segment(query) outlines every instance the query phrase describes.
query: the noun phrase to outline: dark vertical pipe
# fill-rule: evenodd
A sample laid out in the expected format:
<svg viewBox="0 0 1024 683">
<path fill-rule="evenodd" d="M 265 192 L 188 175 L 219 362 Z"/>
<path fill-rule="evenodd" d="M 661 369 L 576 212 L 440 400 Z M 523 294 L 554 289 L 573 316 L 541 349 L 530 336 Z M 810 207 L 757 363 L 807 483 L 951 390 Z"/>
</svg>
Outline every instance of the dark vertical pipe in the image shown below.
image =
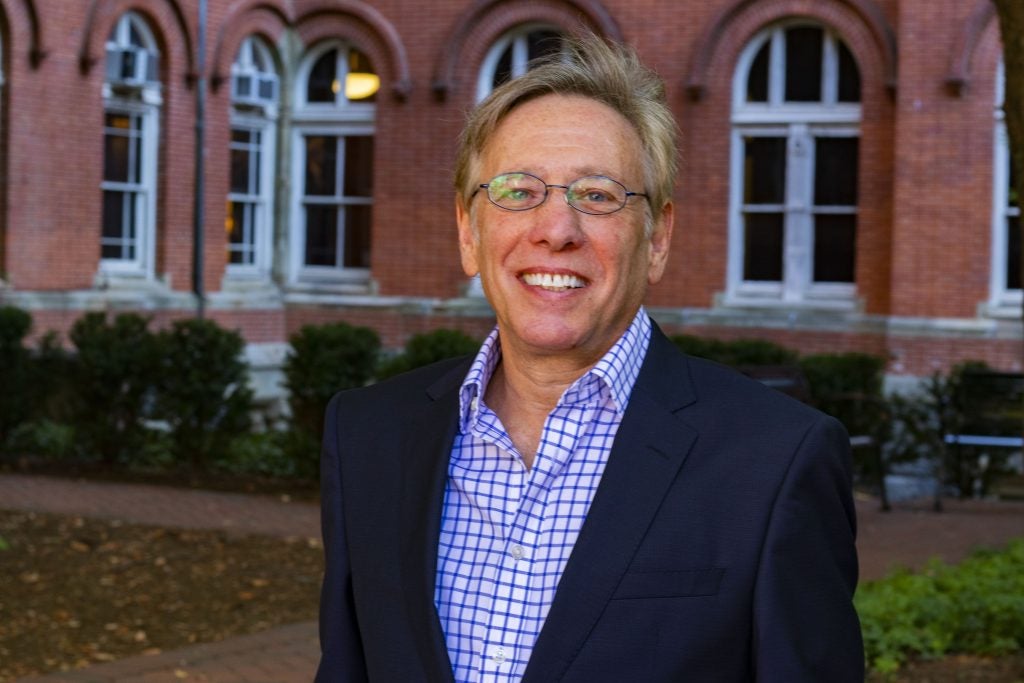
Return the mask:
<svg viewBox="0 0 1024 683">
<path fill-rule="evenodd" d="M 204 260 L 204 179 L 206 80 L 206 40 L 207 0 L 199 0 L 198 6 L 196 84 L 195 156 L 193 254 L 193 291 L 196 298 L 196 316 L 200 319 L 204 318 L 205 308 Z"/>
</svg>

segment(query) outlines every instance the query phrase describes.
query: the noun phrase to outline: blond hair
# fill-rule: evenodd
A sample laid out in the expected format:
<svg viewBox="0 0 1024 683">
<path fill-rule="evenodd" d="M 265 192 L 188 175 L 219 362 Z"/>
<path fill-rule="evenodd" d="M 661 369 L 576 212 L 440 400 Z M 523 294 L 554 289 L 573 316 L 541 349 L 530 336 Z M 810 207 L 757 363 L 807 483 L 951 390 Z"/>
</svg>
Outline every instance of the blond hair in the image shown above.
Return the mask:
<svg viewBox="0 0 1024 683">
<path fill-rule="evenodd" d="M 539 61 L 524 75 L 499 86 L 470 113 L 458 142 L 454 183 L 456 190 L 465 206 L 481 180 L 475 177 L 480 157 L 488 141 L 505 117 L 519 105 L 548 94 L 579 95 L 599 101 L 619 113 L 634 127 L 641 141 L 645 193 L 649 196 L 650 217 L 657 218 L 672 195 L 677 169 L 677 127 L 666 100 L 664 83 L 655 72 L 642 64 L 632 48 L 590 35 L 564 39 L 563 50 Z"/>
</svg>

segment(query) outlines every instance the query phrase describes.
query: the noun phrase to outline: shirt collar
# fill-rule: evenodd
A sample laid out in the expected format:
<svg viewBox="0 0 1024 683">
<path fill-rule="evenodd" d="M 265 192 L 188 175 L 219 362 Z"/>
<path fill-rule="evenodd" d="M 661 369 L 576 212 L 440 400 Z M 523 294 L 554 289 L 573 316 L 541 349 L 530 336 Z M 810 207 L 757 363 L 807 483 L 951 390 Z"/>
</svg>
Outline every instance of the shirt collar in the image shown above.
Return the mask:
<svg viewBox="0 0 1024 683">
<path fill-rule="evenodd" d="M 585 386 L 598 382 L 606 388 L 611 399 L 620 415 L 624 412 L 648 348 L 651 334 L 651 322 L 644 308 L 640 307 L 632 322 L 623 335 L 589 371 L 575 381 L 564 393 L 560 403 L 573 400 L 573 396 L 579 396 Z M 473 361 L 460 390 L 460 428 L 463 433 L 468 433 L 472 424 L 477 420 L 480 408 L 480 400 L 501 357 L 501 346 L 497 326 L 485 340 Z"/>
</svg>

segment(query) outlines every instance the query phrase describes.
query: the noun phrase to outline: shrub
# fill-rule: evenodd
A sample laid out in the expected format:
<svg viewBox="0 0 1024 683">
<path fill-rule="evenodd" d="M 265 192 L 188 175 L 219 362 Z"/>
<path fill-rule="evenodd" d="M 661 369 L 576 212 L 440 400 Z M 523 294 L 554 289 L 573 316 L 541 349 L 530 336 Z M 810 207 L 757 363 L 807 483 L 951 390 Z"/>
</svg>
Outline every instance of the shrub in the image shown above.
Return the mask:
<svg viewBox="0 0 1024 683">
<path fill-rule="evenodd" d="M 31 327 L 32 322 L 31 317 L 27 312 L 12 306 L 0 307 L 0 385 L 3 389 L 0 393 L 0 453 L 6 452 L 11 445 L 12 435 L 19 425 L 29 420 L 32 415 L 32 402 L 30 398 L 33 376 L 30 353 L 23 343 Z"/>
<path fill-rule="evenodd" d="M 858 352 L 831 354 L 815 354 L 802 357 L 798 363 L 809 383 L 811 404 L 840 420 L 851 435 L 870 435 L 880 442 L 884 437 L 887 411 L 883 398 L 883 384 L 886 359 L 882 357 Z"/>
<path fill-rule="evenodd" d="M 758 339 L 719 340 L 687 335 L 675 335 L 670 338 L 683 352 L 736 368 L 747 366 L 770 365 L 792 365 L 796 363 L 798 355 L 795 351 L 770 341 Z"/>
<path fill-rule="evenodd" d="M 921 575 L 899 572 L 881 580 L 861 585 L 854 598 L 861 621 L 868 665 L 879 672 L 894 672 L 909 656 L 936 657 L 955 652 L 980 655 L 1000 655 L 1020 650 L 1024 645 L 1024 540 L 1016 540 L 1003 552 L 979 551 L 957 566 L 949 566 L 934 560 Z"/>
<path fill-rule="evenodd" d="M 247 367 L 242 357 L 245 342 L 237 332 L 226 330 L 209 320 L 190 319 L 178 321 L 157 335 L 159 373 L 154 416 L 167 423 L 170 433 L 171 451 L 178 462 L 187 462 L 194 468 L 204 465 L 217 455 L 224 452 L 232 440 L 249 430 L 253 395 L 247 384 Z"/>
<path fill-rule="evenodd" d="M 378 379 L 383 379 L 445 359 L 472 354 L 479 350 L 480 342 L 459 330 L 439 329 L 431 332 L 414 335 L 407 344 L 403 353 L 382 363 L 377 373 Z"/>
<path fill-rule="evenodd" d="M 343 322 L 317 326 L 306 325 L 290 338 L 291 350 L 285 361 L 284 368 L 293 428 L 310 436 L 318 444 L 322 432 L 324 411 L 332 395 L 340 390 L 363 386 L 373 378 L 380 348 L 380 340 L 376 332 L 366 327 L 356 327 Z"/>
<path fill-rule="evenodd" d="M 111 323 L 103 312 L 86 313 L 74 323 L 69 336 L 77 351 L 72 367 L 72 387 L 73 395 L 72 422 L 81 447 L 89 457 L 96 457 L 109 464 L 127 460 L 144 447 L 148 431 L 143 422 L 153 401 L 158 363 L 155 335 L 148 330 L 149 320 L 137 314 L 128 313 L 117 315 Z"/>
</svg>

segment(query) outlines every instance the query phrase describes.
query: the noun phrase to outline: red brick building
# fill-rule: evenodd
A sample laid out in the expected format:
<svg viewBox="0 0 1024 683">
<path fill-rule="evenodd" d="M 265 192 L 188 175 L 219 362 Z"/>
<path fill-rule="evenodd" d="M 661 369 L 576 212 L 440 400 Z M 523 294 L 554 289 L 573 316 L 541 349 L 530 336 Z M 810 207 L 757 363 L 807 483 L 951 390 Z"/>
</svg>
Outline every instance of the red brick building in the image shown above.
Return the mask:
<svg viewBox="0 0 1024 683">
<path fill-rule="evenodd" d="M 193 271 L 198 89 L 203 90 L 202 279 L 206 314 L 245 333 L 256 358 L 272 363 L 290 333 L 306 323 L 341 319 L 378 328 L 389 346 L 399 346 L 414 332 L 438 326 L 459 327 L 481 337 L 494 321 L 485 301 L 459 268 L 450 181 L 455 138 L 467 109 L 497 81 L 515 75 L 531 55 L 557 47 L 557 35 L 584 28 L 630 43 L 665 78 L 682 133 L 675 242 L 667 276 L 649 295 L 649 311 L 669 330 L 727 338 L 766 337 L 805 351 L 860 350 L 889 355 L 891 374 L 922 374 L 973 357 L 1010 370 L 1021 366 L 1018 210 L 1011 200 L 1006 143 L 1000 117 L 1000 33 L 990 0 L 714 0 L 671 2 L 628 0 L 210 0 L 204 22 L 196 0 L 0 0 L 0 302 L 31 310 L 38 330 L 64 330 L 85 310 L 142 310 L 161 320 L 194 314 Z"/>
</svg>

